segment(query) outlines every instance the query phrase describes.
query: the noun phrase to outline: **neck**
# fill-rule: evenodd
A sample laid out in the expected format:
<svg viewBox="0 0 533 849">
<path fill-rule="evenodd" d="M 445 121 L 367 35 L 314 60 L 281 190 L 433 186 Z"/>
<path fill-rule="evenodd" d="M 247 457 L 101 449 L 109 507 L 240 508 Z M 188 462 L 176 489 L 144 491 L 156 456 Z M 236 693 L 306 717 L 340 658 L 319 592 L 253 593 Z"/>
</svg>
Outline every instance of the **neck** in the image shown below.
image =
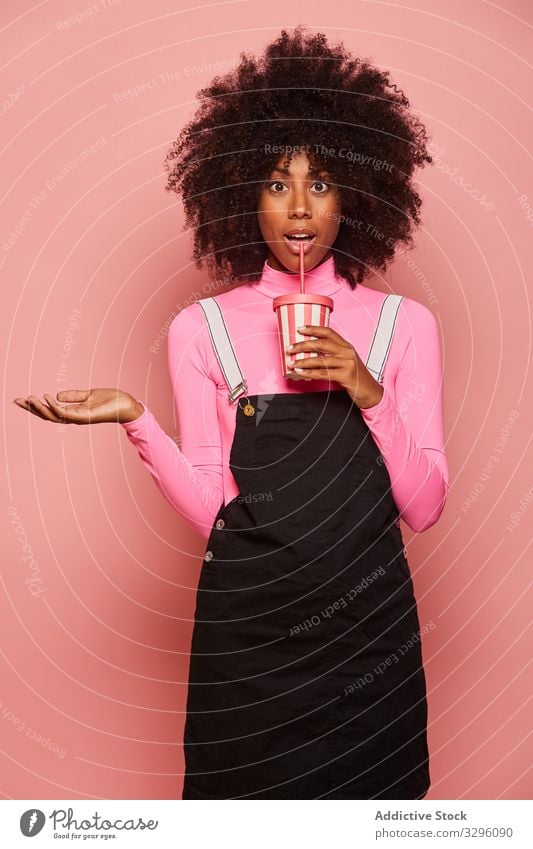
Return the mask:
<svg viewBox="0 0 533 849">
<path fill-rule="evenodd" d="M 304 280 L 305 292 L 329 295 L 343 288 L 350 288 L 348 282 L 343 278 L 335 274 L 334 261 L 332 253 L 328 258 L 310 270 L 305 272 Z M 261 279 L 251 285 L 258 291 L 265 295 L 273 297 L 286 293 L 300 292 L 300 272 L 292 272 L 287 269 L 279 270 L 271 267 L 265 259 Z"/>
</svg>

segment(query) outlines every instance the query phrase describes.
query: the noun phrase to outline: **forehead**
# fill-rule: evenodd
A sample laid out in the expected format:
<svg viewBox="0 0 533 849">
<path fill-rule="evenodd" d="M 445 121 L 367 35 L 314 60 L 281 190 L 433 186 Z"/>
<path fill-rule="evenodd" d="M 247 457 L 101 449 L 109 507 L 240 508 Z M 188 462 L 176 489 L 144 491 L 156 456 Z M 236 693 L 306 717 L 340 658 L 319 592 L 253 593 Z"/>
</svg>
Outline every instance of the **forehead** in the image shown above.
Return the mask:
<svg viewBox="0 0 533 849">
<path fill-rule="evenodd" d="M 319 162 L 315 162 L 309 157 L 305 151 L 299 151 L 288 154 L 284 154 L 279 157 L 273 168 L 273 173 L 278 173 L 287 177 L 297 177 L 315 176 L 318 174 L 327 172 L 329 170 Z"/>
</svg>

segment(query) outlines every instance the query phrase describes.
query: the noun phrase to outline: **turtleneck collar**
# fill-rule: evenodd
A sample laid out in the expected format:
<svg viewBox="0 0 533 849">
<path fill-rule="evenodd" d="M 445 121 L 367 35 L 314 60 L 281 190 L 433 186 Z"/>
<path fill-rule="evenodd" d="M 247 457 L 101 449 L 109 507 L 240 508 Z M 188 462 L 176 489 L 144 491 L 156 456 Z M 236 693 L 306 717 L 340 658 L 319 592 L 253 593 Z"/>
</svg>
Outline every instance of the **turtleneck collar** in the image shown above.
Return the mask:
<svg viewBox="0 0 533 849">
<path fill-rule="evenodd" d="M 298 272 L 294 273 L 275 269 L 268 264 L 268 260 L 265 260 L 260 280 L 250 284 L 258 292 L 270 297 L 275 297 L 282 294 L 288 294 L 300 291 L 300 276 Z M 335 274 L 333 254 L 329 258 L 305 273 L 305 292 L 329 295 L 349 286 L 348 281 Z"/>
</svg>

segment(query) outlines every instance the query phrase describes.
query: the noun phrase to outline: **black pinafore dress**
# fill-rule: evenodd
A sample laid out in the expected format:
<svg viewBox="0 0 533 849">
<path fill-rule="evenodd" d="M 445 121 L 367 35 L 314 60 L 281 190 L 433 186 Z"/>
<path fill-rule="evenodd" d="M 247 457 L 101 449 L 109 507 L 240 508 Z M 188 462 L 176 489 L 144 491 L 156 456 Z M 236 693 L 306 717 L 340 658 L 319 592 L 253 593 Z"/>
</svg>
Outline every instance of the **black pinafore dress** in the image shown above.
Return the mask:
<svg viewBox="0 0 533 849">
<path fill-rule="evenodd" d="M 427 741 L 427 702 L 416 602 L 388 471 L 361 413 L 344 389 L 249 395 L 216 297 L 199 300 L 206 316 L 213 344 L 229 389 L 229 402 L 236 405 L 236 428 L 229 461 L 240 494 L 219 509 L 212 526 L 199 579 L 191 651 L 184 742 L 186 764 L 182 799 L 423 799 L 430 784 Z M 385 300 L 366 365 L 380 382 L 394 328 L 400 296 L 389 295 Z"/>
</svg>

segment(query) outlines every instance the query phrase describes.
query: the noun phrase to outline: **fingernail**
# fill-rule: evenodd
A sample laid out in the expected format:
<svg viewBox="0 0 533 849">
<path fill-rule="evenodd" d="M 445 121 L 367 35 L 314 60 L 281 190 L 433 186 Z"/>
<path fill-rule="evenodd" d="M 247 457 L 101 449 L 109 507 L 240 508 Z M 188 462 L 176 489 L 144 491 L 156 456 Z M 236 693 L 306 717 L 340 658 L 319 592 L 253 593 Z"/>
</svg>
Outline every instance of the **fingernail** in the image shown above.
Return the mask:
<svg viewBox="0 0 533 849">
<path fill-rule="evenodd" d="M 304 326 L 297 327 L 298 332 L 299 331 L 306 330 L 307 328 L 308 327 L 304 325 Z"/>
</svg>

